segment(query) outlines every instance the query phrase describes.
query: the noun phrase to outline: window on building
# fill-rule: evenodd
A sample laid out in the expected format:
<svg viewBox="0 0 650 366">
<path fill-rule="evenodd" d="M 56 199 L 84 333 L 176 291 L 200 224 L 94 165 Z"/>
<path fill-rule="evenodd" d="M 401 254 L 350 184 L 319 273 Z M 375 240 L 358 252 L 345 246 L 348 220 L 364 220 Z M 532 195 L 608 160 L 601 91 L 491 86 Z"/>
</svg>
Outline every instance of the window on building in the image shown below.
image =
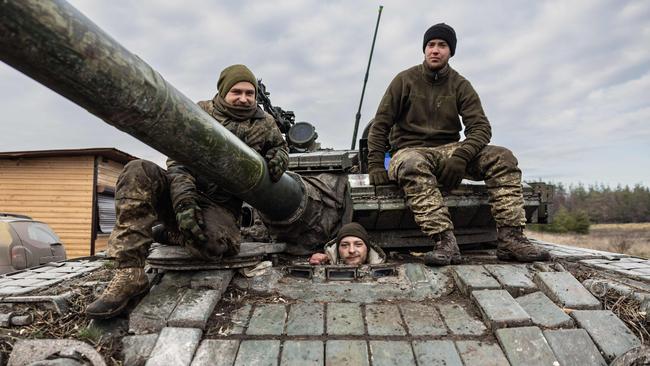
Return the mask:
<svg viewBox="0 0 650 366">
<path fill-rule="evenodd" d="M 116 216 L 114 198 L 114 193 L 97 193 L 97 204 L 99 212 L 98 219 L 99 229 L 99 233 L 103 233 L 107 234 L 112 232 L 116 220 Z"/>
</svg>

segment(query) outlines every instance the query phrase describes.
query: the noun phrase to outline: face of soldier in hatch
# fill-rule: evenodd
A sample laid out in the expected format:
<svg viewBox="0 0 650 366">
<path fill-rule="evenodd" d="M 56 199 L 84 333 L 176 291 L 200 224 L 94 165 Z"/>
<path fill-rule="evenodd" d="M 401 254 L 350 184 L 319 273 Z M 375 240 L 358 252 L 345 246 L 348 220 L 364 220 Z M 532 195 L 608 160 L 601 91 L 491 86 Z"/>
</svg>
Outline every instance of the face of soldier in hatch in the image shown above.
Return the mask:
<svg viewBox="0 0 650 366">
<path fill-rule="evenodd" d="M 338 245 L 338 251 L 339 257 L 342 262 L 347 265 L 358 265 L 366 263 L 368 252 L 368 247 L 361 238 L 354 236 L 347 236 L 342 238 Z"/>
</svg>

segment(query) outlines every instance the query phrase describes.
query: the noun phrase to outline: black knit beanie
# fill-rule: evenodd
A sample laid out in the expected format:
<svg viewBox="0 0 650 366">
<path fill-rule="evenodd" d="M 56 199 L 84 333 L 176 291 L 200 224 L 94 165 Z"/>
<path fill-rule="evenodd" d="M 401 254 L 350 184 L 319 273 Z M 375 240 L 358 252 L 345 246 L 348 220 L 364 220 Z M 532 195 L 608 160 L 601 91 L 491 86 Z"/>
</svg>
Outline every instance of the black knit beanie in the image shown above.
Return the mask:
<svg viewBox="0 0 650 366">
<path fill-rule="evenodd" d="M 236 65 L 232 65 L 224 69 L 221 73 L 217 83 L 218 92 L 223 98 L 229 92 L 232 87 L 239 82 L 243 81 L 250 82 L 254 86 L 257 94 L 257 80 L 252 72 L 245 65 L 237 64 Z"/>
<path fill-rule="evenodd" d="M 454 56 L 457 42 L 456 33 L 452 27 L 444 23 L 439 23 L 432 26 L 424 33 L 422 50 L 424 51 L 428 42 L 433 39 L 442 39 L 449 45 L 450 49 L 450 56 Z"/>
<path fill-rule="evenodd" d="M 362 239 L 367 246 L 369 245 L 369 239 L 367 231 L 359 224 L 354 222 L 343 225 L 339 231 L 338 230 L 336 241 L 337 245 L 339 244 L 342 238 L 349 236 L 354 236 Z"/>
</svg>

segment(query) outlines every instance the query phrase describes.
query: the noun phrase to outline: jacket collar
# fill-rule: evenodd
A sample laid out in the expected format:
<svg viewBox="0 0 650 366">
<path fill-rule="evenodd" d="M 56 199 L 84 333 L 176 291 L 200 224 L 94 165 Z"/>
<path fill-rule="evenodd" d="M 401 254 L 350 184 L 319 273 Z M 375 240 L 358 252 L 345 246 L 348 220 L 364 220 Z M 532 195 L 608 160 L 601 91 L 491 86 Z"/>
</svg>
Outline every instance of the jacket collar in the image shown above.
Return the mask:
<svg viewBox="0 0 650 366">
<path fill-rule="evenodd" d="M 433 84 L 437 84 L 441 83 L 446 80 L 449 76 L 451 68 L 448 63 L 442 68 L 438 70 L 434 71 L 430 70 L 426 63 L 427 62 L 423 62 L 421 66 L 421 71 L 426 81 Z"/>
</svg>

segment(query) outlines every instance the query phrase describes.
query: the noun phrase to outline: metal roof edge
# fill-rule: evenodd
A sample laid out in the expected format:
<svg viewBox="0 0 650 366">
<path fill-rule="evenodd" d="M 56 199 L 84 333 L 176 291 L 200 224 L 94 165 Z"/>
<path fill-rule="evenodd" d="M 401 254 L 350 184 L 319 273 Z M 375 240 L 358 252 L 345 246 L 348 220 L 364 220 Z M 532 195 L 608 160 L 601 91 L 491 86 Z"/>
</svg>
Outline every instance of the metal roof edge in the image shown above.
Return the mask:
<svg viewBox="0 0 650 366">
<path fill-rule="evenodd" d="M 49 157 L 85 156 L 90 155 L 101 156 L 120 163 L 124 164 L 132 160 L 138 159 L 138 158 L 115 148 L 105 147 L 101 147 L 99 148 L 64 149 L 38 150 L 24 151 L 4 152 L 0 152 L 0 158 L 26 158 Z"/>
</svg>

